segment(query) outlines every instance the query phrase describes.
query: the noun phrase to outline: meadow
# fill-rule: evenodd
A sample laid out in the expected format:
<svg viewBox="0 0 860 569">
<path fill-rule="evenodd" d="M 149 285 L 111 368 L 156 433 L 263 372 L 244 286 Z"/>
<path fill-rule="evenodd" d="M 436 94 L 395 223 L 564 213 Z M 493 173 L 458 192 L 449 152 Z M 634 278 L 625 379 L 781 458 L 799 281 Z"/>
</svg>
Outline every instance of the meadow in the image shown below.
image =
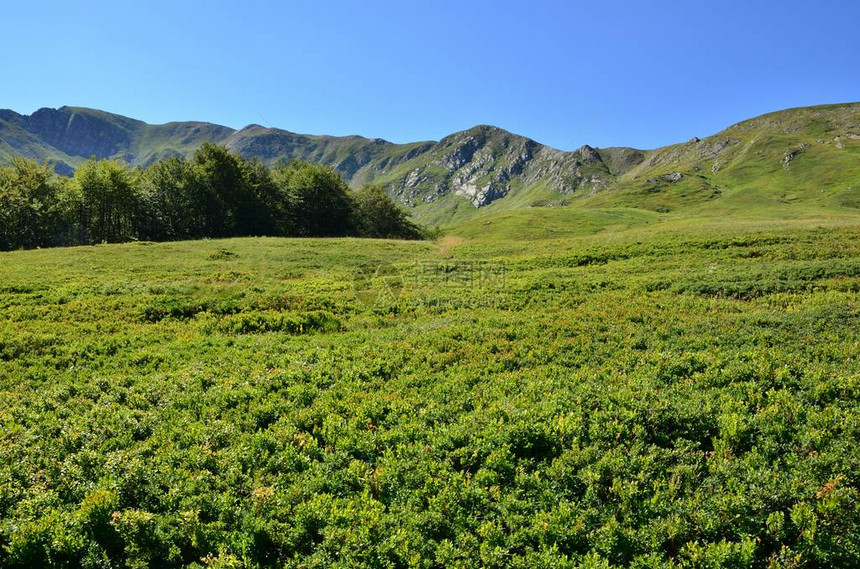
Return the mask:
<svg viewBox="0 0 860 569">
<path fill-rule="evenodd" d="M 680 219 L 621 208 L 579 213 L 534 209 L 461 227 L 439 241 L 251 238 L 90 246 L 0 253 L 0 567 L 695 567 L 851 567 L 860 561 L 860 217 L 842 212 L 775 219 L 727 217 Z"/>
</svg>

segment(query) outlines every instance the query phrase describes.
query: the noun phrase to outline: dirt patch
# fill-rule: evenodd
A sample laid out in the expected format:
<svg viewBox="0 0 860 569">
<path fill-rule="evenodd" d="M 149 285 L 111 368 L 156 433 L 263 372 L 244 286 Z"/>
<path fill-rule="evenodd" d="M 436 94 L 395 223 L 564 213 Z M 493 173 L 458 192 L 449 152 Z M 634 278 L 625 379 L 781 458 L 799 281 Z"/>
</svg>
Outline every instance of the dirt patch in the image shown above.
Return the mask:
<svg viewBox="0 0 860 569">
<path fill-rule="evenodd" d="M 453 247 L 457 246 L 466 242 L 467 241 L 465 238 L 456 236 L 445 236 L 437 239 L 437 244 L 439 248 L 439 253 L 443 255 L 447 254 Z"/>
</svg>

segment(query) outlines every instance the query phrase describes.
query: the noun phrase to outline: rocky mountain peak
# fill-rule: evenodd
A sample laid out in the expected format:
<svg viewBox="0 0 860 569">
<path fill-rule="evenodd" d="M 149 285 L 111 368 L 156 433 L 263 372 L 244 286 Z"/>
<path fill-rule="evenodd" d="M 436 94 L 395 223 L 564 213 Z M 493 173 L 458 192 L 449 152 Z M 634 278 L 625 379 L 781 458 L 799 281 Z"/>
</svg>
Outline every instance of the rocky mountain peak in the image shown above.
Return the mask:
<svg viewBox="0 0 860 569">
<path fill-rule="evenodd" d="M 582 162 L 589 163 L 602 162 L 602 159 L 598 151 L 594 148 L 586 144 L 580 147 L 577 152 L 581 155 Z"/>
</svg>

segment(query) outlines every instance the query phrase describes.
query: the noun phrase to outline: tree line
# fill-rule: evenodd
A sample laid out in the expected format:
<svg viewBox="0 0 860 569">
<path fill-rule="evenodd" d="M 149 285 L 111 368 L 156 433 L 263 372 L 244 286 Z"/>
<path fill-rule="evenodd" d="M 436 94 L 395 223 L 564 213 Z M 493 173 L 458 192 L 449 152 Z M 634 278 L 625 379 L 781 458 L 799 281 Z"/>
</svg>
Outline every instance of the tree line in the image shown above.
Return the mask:
<svg viewBox="0 0 860 569">
<path fill-rule="evenodd" d="M 264 235 L 306 237 L 350 236 L 414 239 L 424 238 L 426 233 L 377 186 L 367 186 L 353 192 L 337 172 L 326 166 L 297 161 L 269 168 L 256 159 L 248 160 L 212 143 L 204 143 L 188 161 L 175 157 L 156 162 L 146 168 L 132 168 L 122 162 L 92 159 L 79 166 L 71 179 L 56 175 L 49 165 L 18 157 L 7 167 L 0 168 L 0 250 L 146 240 L 158 241 Z"/>
</svg>

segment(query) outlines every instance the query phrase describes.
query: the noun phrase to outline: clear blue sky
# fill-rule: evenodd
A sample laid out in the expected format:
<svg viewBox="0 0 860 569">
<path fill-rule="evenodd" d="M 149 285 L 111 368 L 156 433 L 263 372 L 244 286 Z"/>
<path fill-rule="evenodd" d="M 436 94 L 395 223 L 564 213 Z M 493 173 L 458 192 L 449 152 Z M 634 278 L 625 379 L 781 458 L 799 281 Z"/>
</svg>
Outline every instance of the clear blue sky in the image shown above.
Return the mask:
<svg viewBox="0 0 860 569">
<path fill-rule="evenodd" d="M 493 124 L 557 147 L 628 145 L 649 148 L 710 134 L 744 118 L 787 107 L 860 100 L 860 3 L 851 1 L 587 1 L 434 1 L 164 2 L 48 2 L 33 0 L 8 3 L 2 9 L 0 107 L 28 114 L 40 107 L 70 105 L 94 107 L 156 123 L 178 120 L 203 120 L 238 127 L 257 122 L 302 133 L 359 134 L 400 142 L 433 139 L 482 123 Z M 579 139 L 573 137 L 600 115 Z"/>
</svg>

